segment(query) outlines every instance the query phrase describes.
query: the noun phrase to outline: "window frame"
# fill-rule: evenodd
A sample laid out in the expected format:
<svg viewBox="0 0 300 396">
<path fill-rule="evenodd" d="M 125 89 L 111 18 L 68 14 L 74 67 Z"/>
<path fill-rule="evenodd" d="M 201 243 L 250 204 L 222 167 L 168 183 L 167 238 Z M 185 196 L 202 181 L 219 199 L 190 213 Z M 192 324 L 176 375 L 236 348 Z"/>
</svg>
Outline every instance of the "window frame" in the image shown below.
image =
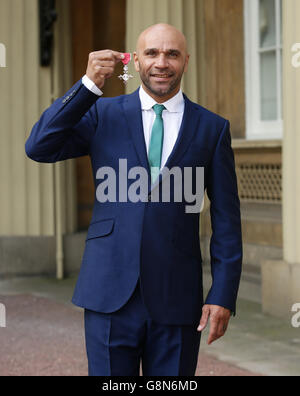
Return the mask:
<svg viewBox="0 0 300 396">
<path fill-rule="evenodd" d="M 244 0 L 245 53 L 245 68 L 246 90 L 246 140 L 261 140 L 282 139 L 283 135 L 282 99 L 282 46 L 281 37 L 282 25 L 281 20 L 282 11 L 280 7 L 280 0 L 275 0 L 276 14 L 276 42 L 275 46 L 270 47 L 260 50 L 259 21 L 259 0 Z M 273 121 L 267 121 L 261 120 L 261 102 L 260 59 L 260 53 L 266 52 L 271 49 L 276 50 L 277 76 L 277 115 L 278 119 Z"/>
</svg>

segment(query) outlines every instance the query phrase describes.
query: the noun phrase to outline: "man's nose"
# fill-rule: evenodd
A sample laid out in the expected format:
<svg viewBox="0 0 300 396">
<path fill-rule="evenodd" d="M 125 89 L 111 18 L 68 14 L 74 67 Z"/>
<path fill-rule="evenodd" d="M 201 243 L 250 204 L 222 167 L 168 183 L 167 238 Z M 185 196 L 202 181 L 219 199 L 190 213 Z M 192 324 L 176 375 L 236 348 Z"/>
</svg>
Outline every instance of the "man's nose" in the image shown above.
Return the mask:
<svg viewBox="0 0 300 396">
<path fill-rule="evenodd" d="M 160 54 L 156 62 L 155 66 L 159 68 L 167 68 L 168 66 L 168 64 L 166 56 L 164 54 Z"/>
</svg>

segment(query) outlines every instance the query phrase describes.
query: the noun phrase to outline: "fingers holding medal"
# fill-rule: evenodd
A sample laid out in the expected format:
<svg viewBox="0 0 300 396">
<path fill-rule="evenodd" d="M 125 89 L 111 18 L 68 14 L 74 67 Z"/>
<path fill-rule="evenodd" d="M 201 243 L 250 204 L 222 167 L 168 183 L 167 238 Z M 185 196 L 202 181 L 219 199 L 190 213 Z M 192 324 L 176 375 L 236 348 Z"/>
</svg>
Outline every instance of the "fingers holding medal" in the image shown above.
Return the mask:
<svg viewBox="0 0 300 396">
<path fill-rule="evenodd" d="M 90 53 L 88 63 L 86 74 L 89 79 L 90 79 L 96 84 L 99 89 L 103 88 L 106 79 L 110 78 L 114 73 L 115 68 L 117 64 L 125 59 L 125 54 L 118 52 L 110 50 L 101 50 L 103 51 L 98 51 Z"/>
</svg>

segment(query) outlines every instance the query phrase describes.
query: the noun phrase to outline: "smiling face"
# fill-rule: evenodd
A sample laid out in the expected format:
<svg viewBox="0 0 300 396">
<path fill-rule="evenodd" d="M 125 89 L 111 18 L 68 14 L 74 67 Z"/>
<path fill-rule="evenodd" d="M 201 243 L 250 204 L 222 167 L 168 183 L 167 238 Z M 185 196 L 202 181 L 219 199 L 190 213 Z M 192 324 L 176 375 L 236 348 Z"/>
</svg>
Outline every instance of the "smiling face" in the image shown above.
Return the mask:
<svg viewBox="0 0 300 396">
<path fill-rule="evenodd" d="M 148 94 L 154 98 L 158 103 L 163 103 L 178 93 L 182 79 L 183 73 L 187 71 L 189 56 L 187 53 L 186 42 L 184 35 L 172 26 L 168 25 L 160 24 L 151 27 L 142 33 L 138 41 L 137 50 L 134 54 L 135 69 L 139 72 L 142 82 L 143 87 Z"/>
</svg>

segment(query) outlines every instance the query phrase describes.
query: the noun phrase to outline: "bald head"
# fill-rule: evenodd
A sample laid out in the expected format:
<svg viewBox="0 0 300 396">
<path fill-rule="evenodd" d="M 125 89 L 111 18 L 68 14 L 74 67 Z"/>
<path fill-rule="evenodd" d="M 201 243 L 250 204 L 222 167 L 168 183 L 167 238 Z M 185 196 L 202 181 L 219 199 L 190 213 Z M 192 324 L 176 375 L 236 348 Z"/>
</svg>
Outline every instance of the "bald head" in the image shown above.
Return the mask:
<svg viewBox="0 0 300 396">
<path fill-rule="evenodd" d="M 163 38 L 167 41 L 171 39 L 177 42 L 184 54 L 187 55 L 187 43 L 186 38 L 183 33 L 173 26 L 165 23 L 161 23 L 159 24 L 153 25 L 149 27 L 141 33 L 138 39 L 137 44 L 136 51 L 138 55 L 145 47 L 148 42 L 154 42 L 162 39 Z"/>
</svg>

